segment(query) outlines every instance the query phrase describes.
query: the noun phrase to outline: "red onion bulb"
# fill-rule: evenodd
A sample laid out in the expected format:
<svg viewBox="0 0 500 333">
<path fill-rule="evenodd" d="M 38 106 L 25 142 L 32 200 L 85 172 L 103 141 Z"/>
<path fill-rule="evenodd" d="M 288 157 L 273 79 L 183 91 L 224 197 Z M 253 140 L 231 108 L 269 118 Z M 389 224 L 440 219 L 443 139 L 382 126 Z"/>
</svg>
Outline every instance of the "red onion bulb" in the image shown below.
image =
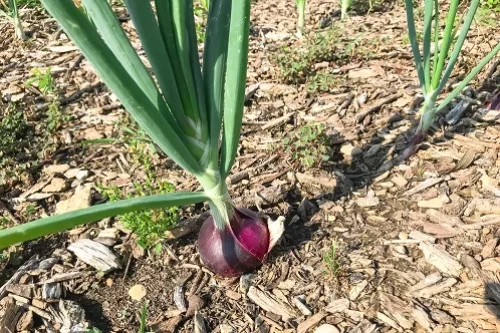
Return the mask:
<svg viewBox="0 0 500 333">
<path fill-rule="evenodd" d="M 225 277 L 232 277 L 239 276 L 260 266 L 265 259 L 275 242 L 275 238 L 270 235 L 269 225 L 255 213 L 247 209 L 238 209 L 234 208 L 234 213 L 225 229 L 219 230 L 216 226 L 212 215 L 204 222 L 199 233 L 198 239 L 198 243 L 200 255 L 203 262 L 210 270 L 219 275 Z"/>
</svg>

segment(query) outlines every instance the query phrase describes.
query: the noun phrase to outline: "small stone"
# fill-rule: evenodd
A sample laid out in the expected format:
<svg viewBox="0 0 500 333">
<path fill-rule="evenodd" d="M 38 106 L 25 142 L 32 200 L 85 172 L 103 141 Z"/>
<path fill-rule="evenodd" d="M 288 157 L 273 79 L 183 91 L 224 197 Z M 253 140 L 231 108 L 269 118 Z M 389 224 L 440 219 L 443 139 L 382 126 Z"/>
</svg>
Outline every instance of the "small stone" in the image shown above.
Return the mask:
<svg viewBox="0 0 500 333">
<path fill-rule="evenodd" d="M 67 170 L 64 174 L 65 178 L 71 179 L 76 178 L 77 174 L 82 170 L 78 168 L 74 168 Z"/>
<path fill-rule="evenodd" d="M 353 157 L 363 153 L 362 149 L 358 147 L 356 147 L 351 144 L 345 144 L 347 145 L 343 145 L 340 150 L 343 155 Z"/>
<path fill-rule="evenodd" d="M 106 285 L 109 287 L 113 286 L 114 282 L 114 280 L 110 278 L 109 277 L 106 281 Z"/>
<path fill-rule="evenodd" d="M 91 193 L 92 185 L 85 185 L 77 188 L 74 193 L 72 197 L 66 200 L 61 201 L 57 203 L 55 213 L 56 215 L 72 211 L 89 207 L 91 202 Z"/>
<path fill-rule="evenodd" d="M 340 332 L 335 326 L 328 324 L 324 324 L 315 329 L 314 333 L 340 333 Z"/>
<path fill-rule="evenodd" d="M 55 174 L 62 174 L 67 171 L 71 167 L 67 164 L 62 164 L 60 165 L 52 165 L 48 166 L 43 169 L 43 173 L 50 175 Z"/>
<path fill-rule="evenodd" d="M 442 208 L 443 204 L 441 198 L 437 197 L 429 200 L 423 200 L 418 202 L 418 207 L 423 208 L 430 208 L 437 209 Z"/>
<path fill-rule="evenodd" d="M 368 197 L 366 198 L 361 198 L 356 200 L 356 204 L 360 207 L 362 208 L 373 207 L 378 206 L 380 203 L 380 201 L 378 197 Z"/>
<path fill-rule="evenodd" d="M 466 267 L 472 270 L 477 269 L 477 270 L 481 270 L 481 266 L 480 265 L 472 256 L 464 254 L 460 258 L 461 263 Z"/>
<path fill-rule="evenodd" d="M 61 178 L 53 178 L 51 182 L 46 186 L 42 189 L 42 192 L 47 193 L 56 193 L 64 191 L 67 187 L 67 184 L 65 180 Z"/>
<path fill-rule="evenodd" d="M 85 180 L 89 175 L 89 171 L 87 170 L 81 170 L 75 175 L 77 176 L 75 176 L 77 180 Z"/>
<path fill-rule="evenodd" d="M 130 289 L 128 293 L 131 298 L 136 301 L 140 301 L 147 295 L 147 291 L 145 287 L 142 285 L 140 284 L 136 284 L 138 285 L 135 285 L 131 288 Z"/>
</svg>

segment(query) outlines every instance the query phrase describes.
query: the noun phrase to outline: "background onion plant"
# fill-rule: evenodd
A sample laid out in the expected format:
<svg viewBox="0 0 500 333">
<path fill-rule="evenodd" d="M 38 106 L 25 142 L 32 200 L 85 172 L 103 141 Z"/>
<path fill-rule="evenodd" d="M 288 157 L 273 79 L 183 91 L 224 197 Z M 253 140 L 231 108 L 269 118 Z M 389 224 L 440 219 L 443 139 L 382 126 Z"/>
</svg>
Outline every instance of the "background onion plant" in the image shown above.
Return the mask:
<svg viewBox="0 0 500 333">
<path fill-rule="evenodd" d="M 303 36 L 305 24 L 305 18 L 306 0 L 296 0 L 297 12 L 298 12 L 297 31 L 297 36 L 300 38 L 304 37 Z"/>
<path fill-rule="evenodd" d="M 113 202 L 39 220 L 0 231 L 0 249 L 9 246 L 86 223 L 94 222 L 106 217 L 124 214 L 137 210 L 147 210 L 193 204 L 208 201 L 212 216 L 203 224 L 199 238 L 200 257 L 211 270 L 224 276 L 235 276 L 252 269 L 261 264 L 283 231 L 283 217 L 274 222 L 245 209 L 236 209 L 229 195 L 225 180 L 233 165 L 237 151 L 244 108 L 248 51 L 250 0 L 210 0 L 202 67 L 200 64 L 193 9 L 193 0 L 154 0 L 154 9 L 148 0 L 124 0 L 152 69 L 154 78 L 142 62 L 123 30 L 107 0 L 82 0 L 83 11 L 71 0 L 41 0 L 44 6 L 79 48 L 105 83 L 120 100 L 125 108 L 158 146 L 183 169 L 195 176 L 203 188 L 203 192 L 186 192 L 151 196 Z"/>
<path fill-rule="evenodd" d="M 458 15 L 459 0 L 451 0 L 446 15 L 444 30 L 442 32 L 439 17 L 442 10 L 438 0 L 424 0 L 424 11 L 423 34 L 422 46 L 419 45 L 415 23 L 415 18 L 412 0 L 405 0 L 409 38 L 413 54 L 421 89 L 424 97 L 424 101 L 420 111 L 421 116 L 418 128 L 408 147 L 403 153 L 402 157 L 407 158 L 413 154 L 423 140 L 427 131 L 434 121 L 438 113 L 446 108 L 449 104 L 470 82 L 500 50 L 500 43 L 495 46 L 456 86 L 443 100 L 437 103 L 438 98 L 445 88 L 455 66 L 481 0 L 472 0 L 463 21 Z"/>
<path fill-rule="evenodd" d="M 15 34 L 18 39 L 25 40 L 26 38 L 22 24 L 22 22 L 19 15 L 18 4 L 17 0 L 8 0 L 8 4 L 7 9 L 6 11 L 2 10 L 0 10 L 0 15 L 1 15 L 10 19 L 13 23 L 14 24 Z"/>
</svg>

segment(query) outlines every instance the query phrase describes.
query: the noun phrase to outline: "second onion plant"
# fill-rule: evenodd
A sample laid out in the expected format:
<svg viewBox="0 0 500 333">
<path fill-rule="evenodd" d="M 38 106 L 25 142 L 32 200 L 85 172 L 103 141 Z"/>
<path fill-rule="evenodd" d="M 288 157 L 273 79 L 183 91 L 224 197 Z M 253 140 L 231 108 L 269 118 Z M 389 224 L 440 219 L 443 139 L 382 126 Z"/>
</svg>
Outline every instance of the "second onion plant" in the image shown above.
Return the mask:
<svg viewBox="0 0 500 333">
<path fill-rule="evenodd" d="M 446 17 L 445 28 L 441 32 L 439 18 L 440 10 L 438 0 L 424 0 L 423 42 L 420 48 L 418 41 L 412 0 L 405 0 L 409 38 L 413 54 L 421 89 L 424 97 L 424 101 L 420 111 L 421 116 L 418 128 L 408 147 L 403 153 L 402 158 L 408 158 L 418 149 L 418 145 L 423 141 L 428 130 L 439 112 L 445 109 L 449 104 L 469 83 L 500 50 L 499 42 L 456 86 L 443 100 L 437 103 L 438 98 L 445 88 L 459 57 L 461 51 L 479 5 L 480 0 L 472 0 L 462 24 L 457 16 L 459 0 L 451 0 Z"/>
</svg>

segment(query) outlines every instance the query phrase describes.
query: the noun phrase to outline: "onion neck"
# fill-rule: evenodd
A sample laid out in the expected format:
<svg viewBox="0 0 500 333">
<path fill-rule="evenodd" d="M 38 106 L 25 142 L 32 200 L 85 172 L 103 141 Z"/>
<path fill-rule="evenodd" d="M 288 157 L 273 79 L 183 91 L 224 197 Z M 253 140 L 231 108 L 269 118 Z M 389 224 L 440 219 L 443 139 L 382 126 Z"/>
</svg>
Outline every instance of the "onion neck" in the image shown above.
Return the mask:
<svg viewBox="0 0 500 333">
<path fill-rule="evenodd" d="M 230 223 L 230 219 L 234 213 L 234 205 L 229 195 L 226 183 L 221 179 L 220 170 L 212 170 L 208 169 L 203 175 L 197 177 L 204 190 L 205 194 L 207 195 L 210 208 L 217 229 L 223 231 Z"/>
</svg>

